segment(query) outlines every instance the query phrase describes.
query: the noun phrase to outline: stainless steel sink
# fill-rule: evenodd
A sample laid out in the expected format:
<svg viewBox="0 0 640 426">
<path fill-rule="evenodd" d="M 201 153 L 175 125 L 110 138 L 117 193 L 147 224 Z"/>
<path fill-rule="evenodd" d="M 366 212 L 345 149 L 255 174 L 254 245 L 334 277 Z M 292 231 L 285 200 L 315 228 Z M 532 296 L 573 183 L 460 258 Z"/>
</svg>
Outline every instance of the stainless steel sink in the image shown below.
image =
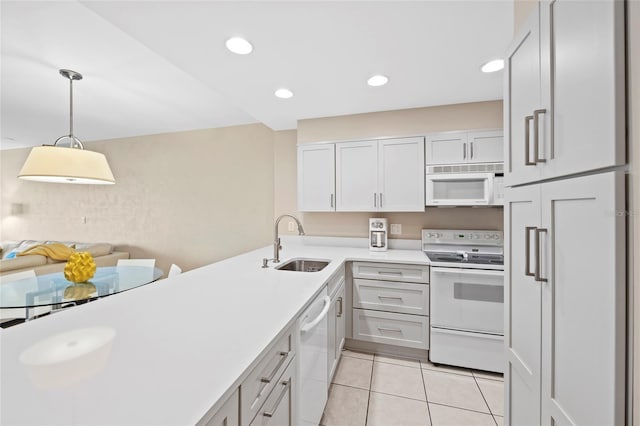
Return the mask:
<svg viewBox="0 0 640 426">
<path fill-rule="evenodd" d="M 320 271 L 326 267 L 330 262 L 325 260 L 317 259 L 305 259 L 300 258 L 296 259 L 292 259 L 275 268 L 275 269 L 280 270 L 286 271 L 309 272 L 316 272 Z"/>
</svg>

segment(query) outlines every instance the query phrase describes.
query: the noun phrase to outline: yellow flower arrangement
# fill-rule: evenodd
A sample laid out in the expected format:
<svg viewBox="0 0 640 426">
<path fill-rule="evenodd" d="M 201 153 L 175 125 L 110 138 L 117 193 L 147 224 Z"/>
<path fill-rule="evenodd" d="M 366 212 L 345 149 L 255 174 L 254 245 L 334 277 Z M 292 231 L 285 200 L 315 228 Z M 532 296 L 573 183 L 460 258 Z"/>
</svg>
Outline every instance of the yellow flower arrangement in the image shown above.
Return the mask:
<svg viewBox="0 0 640 426">
<path fill-rule="evenodd" d="M 77 252 L 70 255 L 64 269 L 64 275 L 67 280 L 76 283 L 85 282 L 94 276 L 96 269 L 96 265 L 93 258 L 89 252 Z"/>
</svg>

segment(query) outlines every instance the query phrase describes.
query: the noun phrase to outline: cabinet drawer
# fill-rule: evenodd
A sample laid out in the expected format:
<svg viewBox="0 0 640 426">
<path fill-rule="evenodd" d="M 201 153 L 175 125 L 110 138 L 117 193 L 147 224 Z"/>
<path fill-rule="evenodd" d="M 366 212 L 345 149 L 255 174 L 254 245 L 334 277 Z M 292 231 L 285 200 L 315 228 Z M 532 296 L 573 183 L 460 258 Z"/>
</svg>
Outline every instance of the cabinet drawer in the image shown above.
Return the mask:
<svg viewBox="0 0 640 426">
<path fill-rule="evenodd" d="M 371 262 L 354 262 L 352 266 L 353 278 L 374 279 L 379 279 L 389 281 L 398 281 L 420 283 L 429 283 L 429 266 L 425 265 L 415 265 Z"/>
<path fill-rule="evenodd" d="M 224 404 L 205 425 L 207 426 L 239 426 L 239 393 L 237 389 L 235 391 Z"/>
<path fill-rule="evenodd" d="M 375 280 L 359 279 L 353 279 L 353 307 L 364 309 L 387 311 L 404 313 L 418 315 L 428 315 L 429 311 L 429 285 L 403 282 L 392 282 Z"/>
<path fill-rule="evenodd" d="M 389 344 L 399 346 L 421 349 L 429 349 L 429 318 L 425 316 L 410 315 L 406 314 L 383 312 L 357 309 L 353 308 L 353 335 L 354 339 L 365 341 Z"/>
<path fill-rule="evenodd" d="M 290 329 L 267 353 L 244 381 L 241 385 L 241 417 L 243 426 L 248 424 L 254 417 L 270 393 L 277 383 L 278 379 L 285 370 L 295 354 L 295 339 Z"/>
<path fill-rule="evenodd" d="M 250 426 L 294 426 L 294 399 L 296 382 L 295 366 L 295 362 L 292 362 L 277 380 L 276 385 L 267 398 L 255 418 L 251 421 Z"/>
</svg>

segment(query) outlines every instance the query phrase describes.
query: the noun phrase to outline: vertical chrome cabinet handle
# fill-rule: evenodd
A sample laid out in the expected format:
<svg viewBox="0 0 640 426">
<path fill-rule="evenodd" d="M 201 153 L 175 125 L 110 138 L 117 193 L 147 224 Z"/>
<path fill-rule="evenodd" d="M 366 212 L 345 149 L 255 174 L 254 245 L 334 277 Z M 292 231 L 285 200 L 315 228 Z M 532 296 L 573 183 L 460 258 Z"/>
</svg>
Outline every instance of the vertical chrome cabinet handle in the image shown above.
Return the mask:
<svg viewBox="0 0 640 426">
<path fill-rule="evenodd" d="M 543 163 L 547 160 L 543 158 L 539 158 L 539 115 L 546 113 L 546 109 L 538 109 L 534 111 L 533 119 L 534 123 L 534 163 Z"/>
<path fill-rule="evenodd" d="M 537 228 L 536 231 L 536 238 L 535 243 L 536 257 L 535 280 L 539 282 L 547 282 L 547 279 L 541 277 L 541 264 L 540 241 L 540 233 L 547 233 L 547 229 L 543 228 Z"/>
<path fill-rule="evenodd" d="M 384 194 L 380 193 L 379 194 L 380 207 L 384 206 L 383 205 L 383 195 Z"/>
<path fill-rule="evenodd" d="M 339 305 L 339 310 L 337 314 L 337 317 L 341 317 L 343 313 L 343 298 L 341 297 L 340 296 L 337 300 L 337 301 Z"/>
<path fill-rule="evenodd" d="M 333 208 L 334 206 L 334 194 L 332 193 L 330 197 L 330 207 Z"/>
<path fill-rule="evenodd" d="M 524 148 L 525 156 L 525 165 L 529 166 L 530 165 L 536 165 L 535 161 L 529 161 L 530 153 L 530 123 L 532 119 L 533 121 L 534 116 L 525 116 L 525 123 L 524 127 L 525 131 Z"/>
<path fill-rule="evenodd" d="M 289 389 L 290 385 L 290 379 L 288 380 L 280 383 L 283 385 L 283 389 L 281 393 L 275 403 L 272 409 L 263 413 L 263 416 L 268 417 L 273 417 L 273 416 L 279 405 Z"/>
<path fill-rule="evenodd" d="M 473 143 L 474 142 L 470 142 L 470 157 L 472 160 L 474 156 Z"/>
<path fill-rule="evenodd" d="M 374 202 L 374 207 L 377 207 L 377 194 L 375 193 L 373 194 Z"/>
<path fill-rule="evenodd" d="M 466 159 L 466 143 L 463 143 L 463 159 Z"/>
<path fill-rule="evenodd" d="M 525 230 L 525 275 L 528 276 L 537 276 L 532 272 L 530 270 L 530 232 L 537 229 L 537 227 L 526 227 Z"/>
</svg>

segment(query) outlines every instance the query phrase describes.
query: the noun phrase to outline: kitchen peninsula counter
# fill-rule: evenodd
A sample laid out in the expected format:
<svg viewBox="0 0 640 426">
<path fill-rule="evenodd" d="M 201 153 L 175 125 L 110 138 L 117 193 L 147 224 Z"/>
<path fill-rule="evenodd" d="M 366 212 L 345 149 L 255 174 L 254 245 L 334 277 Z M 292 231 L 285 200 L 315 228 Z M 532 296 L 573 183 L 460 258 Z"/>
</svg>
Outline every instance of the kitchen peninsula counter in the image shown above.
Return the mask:
<svg viewBox="0 0 640 426">
<path fill-rule="evenodd" d="M 265 349 L 291 324 L 335 272 L 347 261 L 354 260 L 427 265 L 427 258 L 420 249 L 371 252 L 366 248 L 358 248 L 303 244 L 304 238 L 283 238 L 282 263 L 292 258 L 314 258 L 330 260 L 329 265 L 319 272 L 293 272 L 261 267 L 263 257 L 272 257 L 272 245 L 184 273 L 116 296 L 98 300 L 0 331 L 0 423 L 8 425 L 29 424 L 108 425 L 161 425 L 194 424 L 216 409 L 247 375 Z M 71 353 L 77 354 L 73 361 L 68 359 Z"/>
</svg>

